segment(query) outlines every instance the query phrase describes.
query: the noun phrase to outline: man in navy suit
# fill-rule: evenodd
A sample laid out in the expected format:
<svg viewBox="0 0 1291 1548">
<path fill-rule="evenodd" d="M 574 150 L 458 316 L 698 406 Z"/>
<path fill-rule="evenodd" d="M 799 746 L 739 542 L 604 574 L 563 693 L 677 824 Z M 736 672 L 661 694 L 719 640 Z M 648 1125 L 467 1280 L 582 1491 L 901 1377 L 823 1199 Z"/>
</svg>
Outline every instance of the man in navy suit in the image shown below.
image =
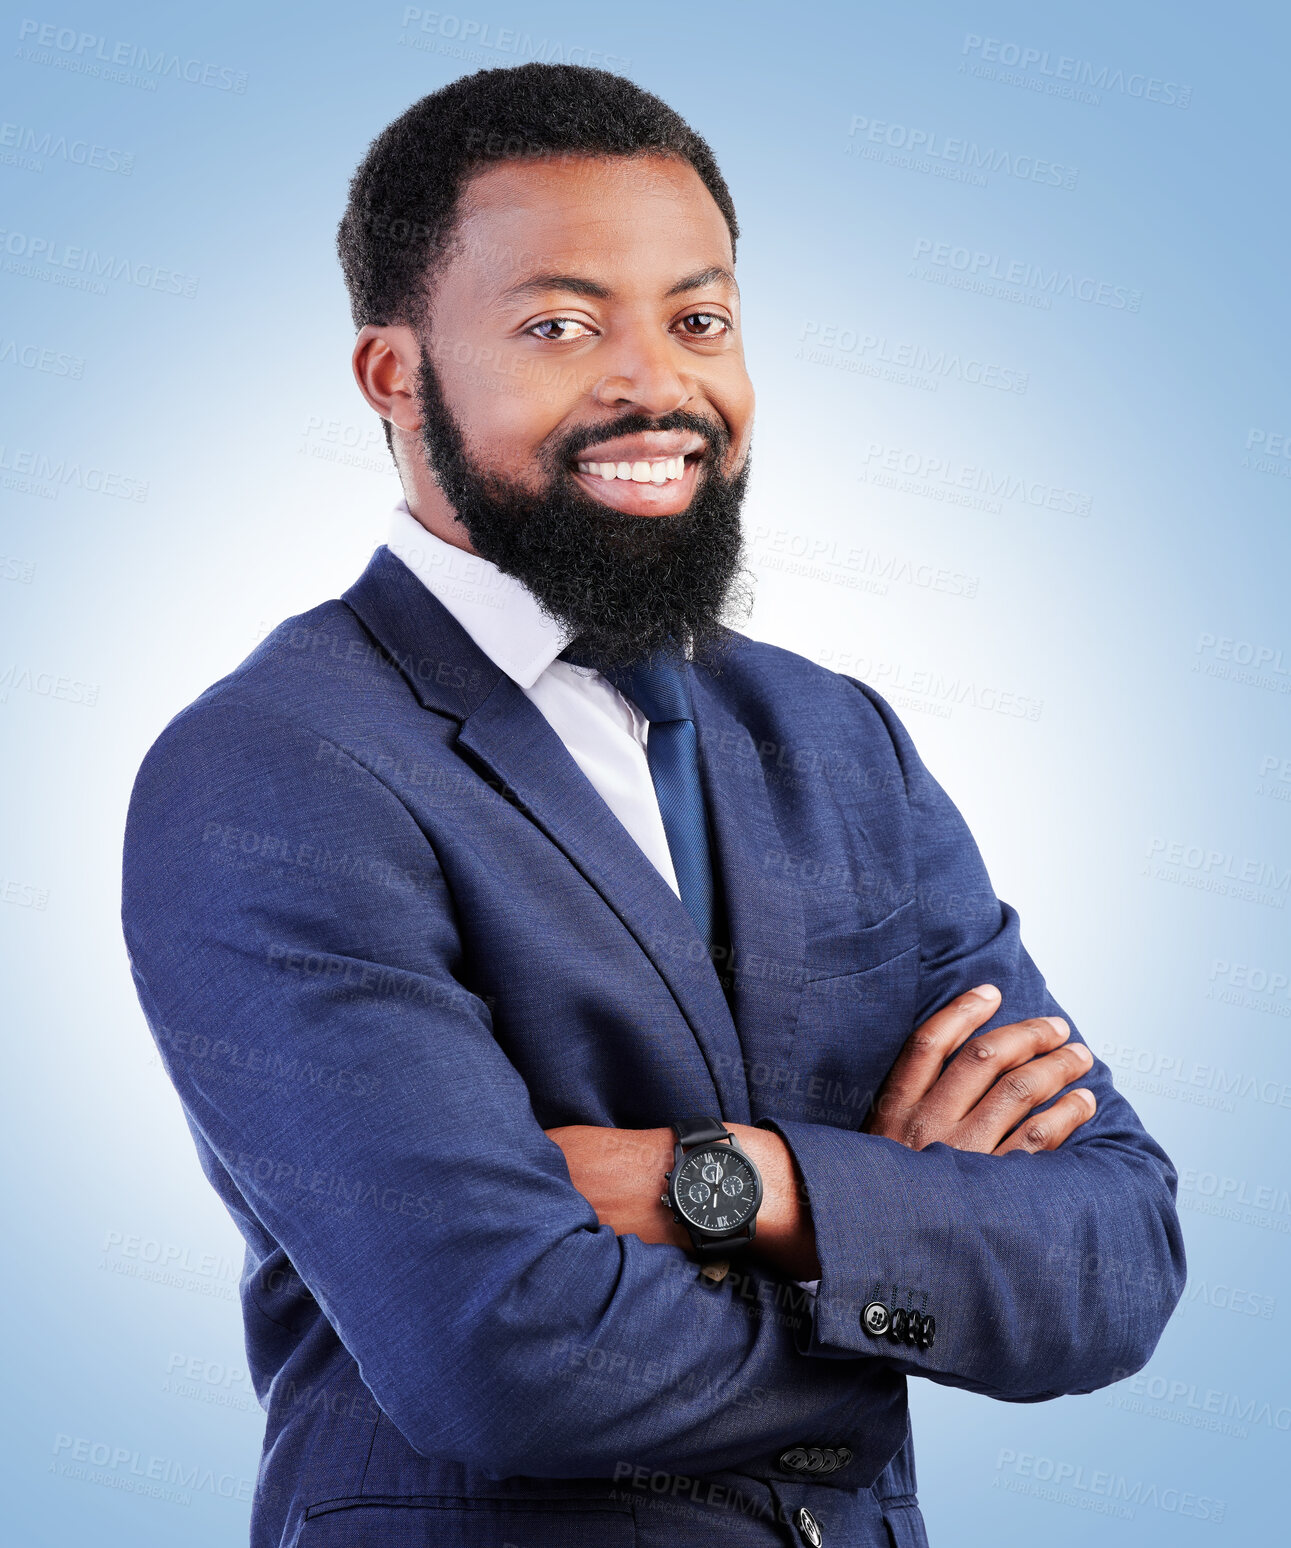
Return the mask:
<svg viewBox="0 0 1291 1548">
<path fill-rule="evenodd" d="M 248 1243 L 242 1291 L 249 1358 L 268 1423 L 251 1533 L 256 1546 L 923 1544 L 905 1389 L 911 1374 L 1017 1403 L 1094 1390 L 1146 1363 L 1184 1284 L 1175 1171 L 1047 991 L 961 817 L 873 689 L 725 627 L 741 588 L 739 519 L 753 419 L 734 274 L 735 210 L 709 148 L 664 104 L 623 79 L 571 66 L 480 71 L 418 102 L 376 139 L 353 181 L 339 245 L 357 328 L 354 374 L 384 427 L 405 489 L 385 544 L 346 595 L 288 621 L 166 728 L 139 772 L 126 838 L 123 918 L 138 992 L 212 1182 Z"/>
</svg>

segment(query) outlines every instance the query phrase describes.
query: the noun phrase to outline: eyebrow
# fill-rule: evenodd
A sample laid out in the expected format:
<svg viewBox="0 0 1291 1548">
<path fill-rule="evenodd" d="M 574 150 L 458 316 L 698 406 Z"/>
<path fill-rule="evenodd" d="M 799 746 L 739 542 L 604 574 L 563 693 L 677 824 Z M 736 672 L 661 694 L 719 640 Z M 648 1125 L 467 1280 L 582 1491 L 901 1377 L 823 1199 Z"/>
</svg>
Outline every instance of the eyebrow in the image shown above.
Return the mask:
<svg viewBox="0 0 1291 1548">
<path fill-rule="evenodd" d="M 556 273 L 540 273 L 504 290 L 501 300 L 509 300 L 555 290 L 604 300 L 612 295 L 609 287 L 576 275 Z M 730 288 L 738 290 L 732 271 L 721 265 L 712 265 L 680 280 L 665 293 L 668 298 L 714 284 L 724 284 Z"/>
<path fill-rule="evenodd" d="M 715 284 L 723 284 L 732 289 L 738 290 L 734 276 L 724 265 L 714 265 L 685 278 L 676 283 L 666 294 L 670 297 Z"/>
</svg>

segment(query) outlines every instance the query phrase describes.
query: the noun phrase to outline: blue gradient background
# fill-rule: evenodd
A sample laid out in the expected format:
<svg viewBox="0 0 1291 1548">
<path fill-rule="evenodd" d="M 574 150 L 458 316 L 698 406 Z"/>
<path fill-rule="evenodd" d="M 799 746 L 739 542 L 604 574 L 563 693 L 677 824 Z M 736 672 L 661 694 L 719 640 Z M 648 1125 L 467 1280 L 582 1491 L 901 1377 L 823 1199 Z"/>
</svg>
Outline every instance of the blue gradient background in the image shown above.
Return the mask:
<svg viewBox="0 0 1291 1548">
<path fill-rule="evenodd" d="M 747 526 L 759 593 L 749 632 L 862 674 L 889 696 L 965 815 L 1050 984 L 1180 1169 L 1190 1286 L 1146 1373 L 1105 1392 L 1021 1409 L 922 1382 L 911 1385 L 922 1500 L 933 1543 L 1260 1543 L 1281 1537 L 1290 1428 L 1287 1148 L 1291 997 L 1254 990 L 1288 968 L 1291 785 L 1288 458 L 1251 449 L 1287 447 L 1286 10 L 1280 6 L 1006 4 L 649 6 L 638 23 L 604 4 L 496 4 L 448 12 L 427 32 L 395 5 L 231 3 L 196 17 L 166 6 L 60 4 L 29 19 L 103 39 L 103 47 L 36 49 L 20 10 L 4 22 L 0 378 L 3 383 L 0 932 L 7 1015 L 5 1239 L 14 1251 L 0 1293 L 7 1335 L 4 1541 L 27 1548 L 243 1541 L 263 1419 L 246 1382 L 234 1296 L 240 1241 L 206 1185 L 134 998 L 117 923 L 120 835 L 134 770 L 166 719 L 244 656 L 270 626 L 347 586 L 381 537 L 398 484 L 349 372 L 352 330 L 332 243 L 349 176 L 372 136 L 410 102 L 467 69 L 526 56 L 461 45 L 459 19 L 527 35 L 540 58 L 594 49 L 677 107 L 714 146 L 738 203 L 747 351 L 760 402 Z M 1142 291 L 1137 313 L 1058 295 L 1046 309 L 919 277 L 920 239 Z M 992 172 L 983 186 L 864 155 L 856 116 L 1077 169 L 1073 189 Z M 1186 109 L 1109 88 L 1080 101 L 1007 81 L 974 36 L 1191 88 Z M 19 270 L 41 239 L 198 277 L 191 298 L 110 280 L 100 295 Z M 240 91 L 163 77 L 152 91 L 73 68 L 120 42 L 223 70 Z M 917 348 L 1026 375 L 1022 394 L 927 372 L 913 385 L 875 360 Z M 1080 495 L 1084 516 L 1011 497 L 957 504 L 942 497 L 964 467 Z M 21 130 L 88 141 L 134 157 L 129 175 L 22 150 Z M 1133 1520 L 1095 1513 L 1097 1471 L 1125 1479 Z M 69 1474 L 78 1445 L 108 1448 L 102 1482 Z M 106 472 L 140 501 L 92 489 L 49 466 Z M 37 368 L 28 345 L 82 361 L 79 376 Z M 154 1456 L 179 1499 L 138 1492 Z M 827 329 L 846 331 L 845 347 L 813 359 Z"/>
</svg>

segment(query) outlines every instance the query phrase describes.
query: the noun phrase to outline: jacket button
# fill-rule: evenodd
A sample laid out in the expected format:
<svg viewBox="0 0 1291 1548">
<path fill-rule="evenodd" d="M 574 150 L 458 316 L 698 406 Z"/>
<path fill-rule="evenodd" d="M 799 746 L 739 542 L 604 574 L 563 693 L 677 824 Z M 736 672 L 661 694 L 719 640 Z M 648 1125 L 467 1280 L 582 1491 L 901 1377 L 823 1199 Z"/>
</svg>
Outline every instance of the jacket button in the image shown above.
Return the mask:
<svg viewBox="0 0 1291 1548">
<path fill-rule="evenodd" d="M 861 1322 L 866 1331 L 874 1337 L 882 1337 L 887 1333 L 891 1325 L 891 1316 L 886 1305 L 879 1301 L 872 1301 L 865 1306 L 861 1314 Z"/>
<path fill-rule="evenodd" d="M 793 1447 L 780 1454 L 779 1464 L 782 1469 L 793 1472 L 805 1472 L 807 1467 L 807 1449 L 802 1447 Z"/>
<path fill-rule="evenodd" d="M 853 1453 L 850 1448 L 843 1446 L 837 1448 L 835 1453 L 838 1460 L 838 1468 L 844 1468 L 849 1464 L 853 1457 Z"/>
<path fill-rule="evenodd" d="M 892 1314 L 889 1336 L 892 1341 L 899 1343 L 905 1341 L 909 1327 L 909 1313 L 903 1308 L 896 1308 Z"/>
<path fill-rule="evenodd" d="M 921 1349 L 926 1350 L 933 1345 L 936 1325 L 935 1318 L 930 1314 L 924 1316 L 918 1342 Z"/>
<path fill-rule="evenodd" d="M 810 1511 L 805 1507 L 801 1507 L 795 1514 L 795 1522 L 804 1540 L 812 1548 L 821 1548 L 823 1541 L 823 1535 L 816 1520 Z"/>
</svg>

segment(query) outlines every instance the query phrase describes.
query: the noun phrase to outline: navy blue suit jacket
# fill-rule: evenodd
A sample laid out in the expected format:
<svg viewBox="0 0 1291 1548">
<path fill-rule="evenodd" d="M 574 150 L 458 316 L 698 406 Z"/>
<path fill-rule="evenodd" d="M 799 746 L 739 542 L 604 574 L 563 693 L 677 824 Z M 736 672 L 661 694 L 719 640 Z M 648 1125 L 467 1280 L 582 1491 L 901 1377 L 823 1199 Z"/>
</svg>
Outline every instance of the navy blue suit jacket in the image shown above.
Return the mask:
<svg viewBox="0 0 1291 1548">
<path fill-rule="evenodd" d="M 989 980 L 1004 991 L 991 1027 L 1060 1011 L 991 883 L 966 825 L 879 694 L 789 652 L 739 637 L 721 671 L 695 673 L 702 772 L 734 960 L 726 995 L 682 904 L 601 800 L 545 719 L 398 559 L 382 547 L 346 596 L 287 622 L 168 726 L 144 760 L 131 805 L 125 849 L 123 921 L 139 994 L 209 1177 L 248 1243 L 242 1293 L 250 1366 L 269 1419 L 252 1525 L 254 1545 L 620 1545 L 799 1542 L 793 1512 L 808 1505 L 829 1543 L 921 1544 L 905 1378 L 909 1374 L 1018 1402 L 1093 1390 L 1145 1364 L 1184 1285 L 1174 1168 L 1096 1060 L 1088 1077 L 1099 1111 L 1056 1152 L 993 1157 L 934 1144 L 919 1152 L 859 1131 L 872 1096 L 914 1026 L 965 989 Z M 652 1128 L 703 1111 L 775 1127 L 792 1148 L 809 1193 L 823 1275 L 816 1305 L 769 1272 L 745 1267 L 712 1290 L 684 1252 L 601 1229 L 543 1128 L 572 1123 Z M 936 1340 L 926 1351 L 869 1335 L 858 1313 L 873 1298 L 935 1315 Z M 784 1465 L 794 1444 L 853 1456 L 825 1477 Z"/>
</svg>

